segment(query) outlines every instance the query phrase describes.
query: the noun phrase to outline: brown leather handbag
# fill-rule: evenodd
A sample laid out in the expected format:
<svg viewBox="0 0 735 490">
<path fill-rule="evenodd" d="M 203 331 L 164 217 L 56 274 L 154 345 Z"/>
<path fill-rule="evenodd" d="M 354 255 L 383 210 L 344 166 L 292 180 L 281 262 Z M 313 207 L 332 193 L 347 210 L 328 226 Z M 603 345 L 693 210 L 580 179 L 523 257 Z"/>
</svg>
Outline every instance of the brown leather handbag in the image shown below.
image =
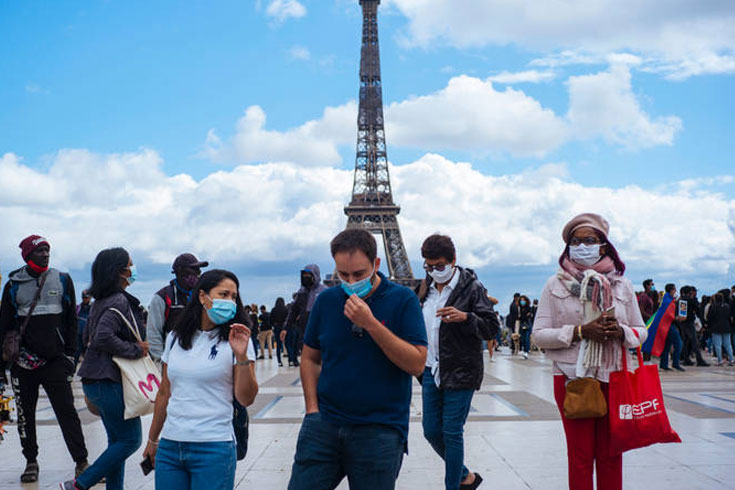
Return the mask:
<svg viewBox="0 0 735 490">
<path fill-rule="evenodd" d="M 594 418 L 604 417 L 608 411 L 607 403 L 602 392 L 599 381 L 593 378 L 578 378 L 570 381 L 566 386 L 566 392 L 563 407 L 565 417 L 569 419 Z"/>
<path fill-rule="evenodd" d="M 31 304 L 28 312 L 19 330 L 12 329 L 7 331 L 4 338 L 2 348 L 2 357 L 4 361 L 13 363 L 17 362 L 20 354 L 20 347 L 23 336 L 40 297 L 40 295 L 45 283 L 47 276 L 45 272 L 41 277 L 40 283 Z"/>
</svg>

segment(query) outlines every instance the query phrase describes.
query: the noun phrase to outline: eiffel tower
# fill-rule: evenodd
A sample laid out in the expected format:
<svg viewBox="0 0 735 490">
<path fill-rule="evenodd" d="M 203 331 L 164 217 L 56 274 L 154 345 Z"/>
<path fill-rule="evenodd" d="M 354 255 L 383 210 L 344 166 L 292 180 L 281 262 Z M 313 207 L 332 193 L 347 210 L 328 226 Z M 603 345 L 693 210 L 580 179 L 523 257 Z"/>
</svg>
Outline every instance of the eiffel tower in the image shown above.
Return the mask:
<svg viewBox="0 0 735 490">
<path fill-rule="evenodd" d="M 380 0 L 359 0 L 363 13 L 362 45 L 361 52 L 357 148 L 352 198 L 350 204 L 343 209 L 348 218 L 346 229 L 361 228 L 382 236 L 384 245 L 389 278 L 398 283 L 412 288 L 416 285 L 401 234 L 397 219 L 401 208 L 394 203 L 389 176 L 384 127 L 377 13 Z"/>
</svg>

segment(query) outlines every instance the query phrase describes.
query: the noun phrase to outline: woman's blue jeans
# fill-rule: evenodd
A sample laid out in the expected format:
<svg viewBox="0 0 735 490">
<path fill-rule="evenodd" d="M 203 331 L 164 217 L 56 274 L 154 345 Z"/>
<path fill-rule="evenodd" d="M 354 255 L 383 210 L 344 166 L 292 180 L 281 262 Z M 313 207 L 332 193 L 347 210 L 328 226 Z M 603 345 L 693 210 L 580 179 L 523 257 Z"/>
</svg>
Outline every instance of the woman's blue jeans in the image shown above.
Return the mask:
<svg viewBox="0 0 735 490">
<path fill-rule="evenodd" d="M 236 443 L 232 441 L 210 442 L 179 442 L 161 438 L 156 454 L 155 463 L 155 488 L 166 490 L 233 490 L 236 464 Z"/>
<path fill-rule="evenodd" d="M 718 364 L 722 362 L 722 351 L 723 345 L 730 362 L 733 361 L 733 350 L 731 342 L 731 333 L 712 333 L 712 337 L 714 348 L 718 360 Z"/>
<path fill-rule="evenodd" d="M 424 436 L 436 452 L 445 462 L 445 486 L 447 490 L 458 490 L 461 482 L 468 477 L 469 471 L 464 465 L 464 449 L 463 430 L 469 412 L 474 390 L 442 390 L 437 387 L 430 369 L 426 368 L 423 376 L 422 385 L 423 414 L 422 421 Z"/>
<path fill-rule="evenodd" d="M 99 410 L 101 418 L 107 434 L 108 442 L 108 447 L 83 474 L 76 479 L 77 485 L 87 489 L 98 483 L 102 478 L 106 478 L 106 489 L 111 490 L 124 490 L 124 479 L 125 461 L 141 446 L 141 426 L 140 417 L 124 420 L 124 407 L 122 384 L 109 381 L 99 381 L 94 383 L 83 385 L 83 390 L 86 396 Z"/>
</svg>

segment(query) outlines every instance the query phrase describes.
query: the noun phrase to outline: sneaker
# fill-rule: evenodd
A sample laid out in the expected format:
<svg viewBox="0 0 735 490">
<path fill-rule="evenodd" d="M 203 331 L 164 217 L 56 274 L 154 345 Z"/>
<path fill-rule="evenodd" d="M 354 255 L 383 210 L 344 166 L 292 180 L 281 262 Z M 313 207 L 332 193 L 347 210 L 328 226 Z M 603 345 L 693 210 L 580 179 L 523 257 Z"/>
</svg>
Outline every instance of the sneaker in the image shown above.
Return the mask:
<svg viewBox="0 0 735 490">
<path fill-rule="evenodd" d="M 528 359 L 528 353 L 526 352 L 522 352 L 522 354 L 524 358 L 524 359 Z"/>
<path fill-rule="evenodd" d="M 87 460 L 86 459 L 82 461 L 77 463 L 75 467 L 75 479 L 79 477 L 90 466 Z"/>
<path fill-rule="evenodd" d="M 283 367 L 283 363 L 282 362 L 278 362 L 278 366 L 281 367 Z"/>
<path fill-rule="evenodd" d="M 59 488 L 62 490 L 81 490 L 81 488 L 77 485 L 75 480 L 68 480 L 68 481 L 61 483 L 59 483 Z"/>
<path fill-rule="evenodd" d="M 659 369 L 663 371 L 671 371 L 671 368 L 667 367 L 660 367 Z"/>
<path fill-rule="evenodd" d="M 293 367 L 293 362 L 289 361 L 288 363 L 288 367 Z"/>
<path fill-rule="evenodd" d="M 692 361 L 688 360 L 682 362 L 682 365 L 687 366 L 694 366 L 694 363 Z"/>
<path fill-rule="evenodd" d="M 38 481 L 39 471 L 39 466 L 37 462 L 28 462 L 26 467 L 20 478 L 22 483 L 29 483 Z"/>
<path fill-rule="evenodd" d="M 686 370 L 680 366 L 674 366 L 673 368 L 678 371 L 683 372 L 687 371 Z"/>
<path fill-rule="evenodd" d="M 699 367 L 709 367 L 710 365 L 710 364 L 704 361 L 700 362 L 699 361 L 696 365 Z"/>
</svg>

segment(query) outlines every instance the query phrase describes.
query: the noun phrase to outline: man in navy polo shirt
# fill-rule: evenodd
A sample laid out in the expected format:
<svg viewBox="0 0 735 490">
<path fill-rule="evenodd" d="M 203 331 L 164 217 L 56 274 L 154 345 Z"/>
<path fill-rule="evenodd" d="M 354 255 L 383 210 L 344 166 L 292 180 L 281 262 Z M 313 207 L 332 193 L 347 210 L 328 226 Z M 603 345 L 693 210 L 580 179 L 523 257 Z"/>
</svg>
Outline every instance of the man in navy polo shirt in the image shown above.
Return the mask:
<svg viewBox="0 0 735 490">
<path fill-rule="evenodd" d="M 406 451 L 412 378 L 423 373 L 427 352 L 427 340 L 423 317 L 417 298 L 409 289 L 389 281 L 378 270 L 380 265 L 374 236 L 363 229 L 347 229 L 331 241 L 331 250 L 342 285 L 325 290 L 318 296 L 310 315 L 305 335 L 301 366 L 301 377 L 306 407 L 306 414 L 299 434 L 289 490 L 332 490 L 347 476 L 351 490 L 393 490 Z"/>
</svg>

